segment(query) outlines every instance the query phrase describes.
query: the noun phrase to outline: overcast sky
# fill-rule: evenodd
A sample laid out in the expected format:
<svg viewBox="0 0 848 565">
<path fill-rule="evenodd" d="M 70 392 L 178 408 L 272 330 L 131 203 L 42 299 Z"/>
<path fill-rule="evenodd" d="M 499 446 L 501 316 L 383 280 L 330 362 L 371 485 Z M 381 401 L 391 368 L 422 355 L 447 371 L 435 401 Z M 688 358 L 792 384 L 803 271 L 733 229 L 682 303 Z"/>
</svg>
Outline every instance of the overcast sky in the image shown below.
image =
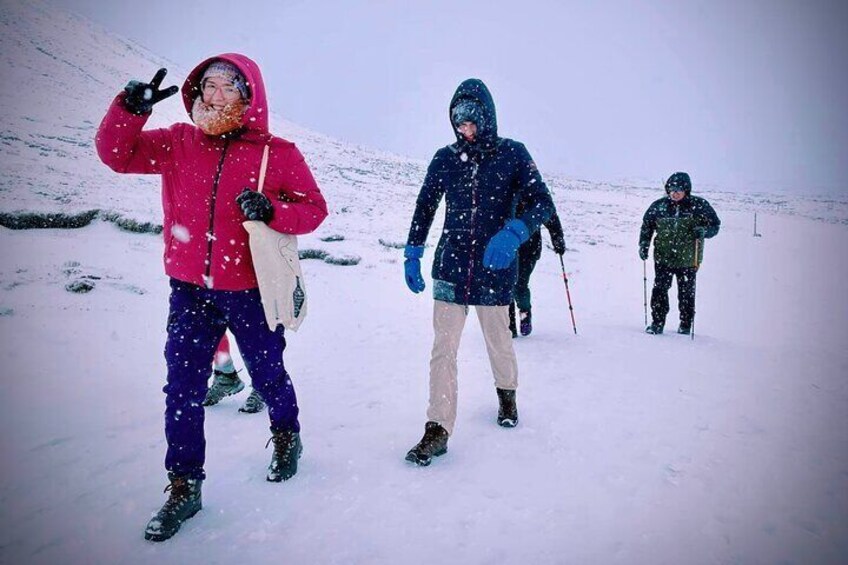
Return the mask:
<svg viewBox="0 0 848 565">
<path fill-rule="evenodd" d="M 738 190 L 848 193 L 848 3 L 840 0 L 570 1 L 498 0 L 397 2 L 381 1 L 241 1 L 197 1 L 151 0 L 123 3 L 98 0 L 55 0 L 55 2 L 188 68 L 209 55 L 235 50 L 254 58 L 263 69 L 272 109 L 302 126 L 358 144 L 424 159 L 454 139 L 447 119 L 447 105 L 456 86 L 467 77 L 479 77 L 491 88 L 498 111 L 500 134 L 525 142 L 542 170 L 590 180 L 629 180 L 658 183 L 677 169 L 691 172 L 696 192 L 699 185 Z"/>
</svg>

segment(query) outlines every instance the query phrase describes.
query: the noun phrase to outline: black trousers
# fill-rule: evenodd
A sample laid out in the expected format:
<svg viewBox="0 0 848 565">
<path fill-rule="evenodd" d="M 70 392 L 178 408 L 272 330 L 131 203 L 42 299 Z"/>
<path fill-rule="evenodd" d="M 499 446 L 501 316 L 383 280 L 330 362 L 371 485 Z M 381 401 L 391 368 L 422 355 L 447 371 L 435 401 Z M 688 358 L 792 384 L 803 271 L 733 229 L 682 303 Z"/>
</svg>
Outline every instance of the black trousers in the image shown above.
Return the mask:
<svg viewBox="0 0 848 565">
<path fill-rule="evenodd" d="M 653 322 L 664 326 L 666 317 L 669 311 L 669 305 L 668 292 L 671 286 L 673 277 L 677 277 L 678 299 L 678 307 L 680 315 L 680 322 L 682 326 L 690 327 L 694 318 L 695 310 L 695 292 L 697 267 L 674 268 L 655 262 L 655 276 L 651 299 L 651 309 Z"/>
<path fill-rule="evenodd" d="M 514 288 L 514 300 L 520 310 L 525 311 L 531 310 L 531 292 L 529 286 L 531 276 L 536 264 L 540 257 L 540 252 L 537 253 L 525 246 L 520 246 L 518 254 L 518 274 L 516 284 Z"/>
</svg>

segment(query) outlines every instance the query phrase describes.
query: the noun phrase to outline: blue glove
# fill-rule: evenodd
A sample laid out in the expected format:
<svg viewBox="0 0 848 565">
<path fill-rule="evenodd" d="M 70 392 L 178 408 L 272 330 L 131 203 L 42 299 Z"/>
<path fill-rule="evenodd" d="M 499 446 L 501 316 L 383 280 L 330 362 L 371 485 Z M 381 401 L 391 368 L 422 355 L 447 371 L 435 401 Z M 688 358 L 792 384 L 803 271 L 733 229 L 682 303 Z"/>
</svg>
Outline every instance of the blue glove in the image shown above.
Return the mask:
<svg viewBox="0 0 848 565">
<path fill-rule="evenodd" d="M 644 246 L 640 246 L 639 251 L 639 255 L 640 259 L 644 261 L 647 260 L 649 252 L 649 248 Z"/>
<path fill-rule="evenodd" d="M 421 293 L 425 288 L 425 283 L 421 273 L 421 268 L 420 259 L 423 255 L 424 247 L 407 245 L 404 254 L 406 260 L 404 264 L 405 276 L 405 280 L 408 287 L 413 293 Z"/>
<path fill-rule="evenodd" d="M 699 226 L 694 228 L 694 234 L 697 239 L 701 239 L 702 240 L 704 239 L 706 234 L 707 228 L 702 226 Z"/>
<path fill-rule="evenodd" d="M 489 242 L 484 252 L 483 263 L 484 267 L 494 270 L 499 270 L 508 268 L 515 259 L 517 251 L 520 245 L 529 239 L 529 230 L 522 220 L 514 219 L 508 222 L 500 231 L 495 234 Z"/>
</svg>

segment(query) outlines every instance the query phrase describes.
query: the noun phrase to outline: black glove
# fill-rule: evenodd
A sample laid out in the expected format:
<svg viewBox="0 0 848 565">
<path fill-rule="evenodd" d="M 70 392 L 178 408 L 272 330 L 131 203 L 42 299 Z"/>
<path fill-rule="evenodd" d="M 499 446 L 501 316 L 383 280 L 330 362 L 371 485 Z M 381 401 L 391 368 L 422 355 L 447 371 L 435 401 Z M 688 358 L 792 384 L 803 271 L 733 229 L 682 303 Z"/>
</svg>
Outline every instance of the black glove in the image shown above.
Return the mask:
<svg viewBox="0 0 848 565">
<path fill-rule="evenodd" d="M 270 222 L 273 217 L 274 209 L 270 200 L 264 194 L 245 188 L 236 198 L 236 202 L 241 208 L 244 215 L 247 220 L 258 220 L 266 223 Z"/>
<path fill-rule="evenodd" d="M 694 228 L 694 234 L 696 238 L 702 240 L 704 239 L 706 234 L 707 228 L 702 226 L 699 226 Z"/>
<path fill-rule="evenodd" d="M 644 261 L 647 260 L 648 256 L 648 251 L 649 251 L 648 247 L 640 246 L 639 251 L 639 255 L 640 259 Z"/>
<path fill-rule="evenodd" d="M 125 87 L 126 96 L 124 99 L 124 106 L 132 113 L 138 115 L 149 114 L 152 110 L 153 105 L 177 93 L 179 89 L 176 85 L 160 91 L 159 87 L 167 72 L 166 68 L 160 68 L 150 83 L 145 83 L 135 80 L 131 80 Z"/>
<path fill-rule="evenodd" d="M 566 248 L 564 238 L 560 237 L 552 237 L 551 243 L 554 250 L 556 254 L 560 255 L 564 255 Z"/>
</svg>

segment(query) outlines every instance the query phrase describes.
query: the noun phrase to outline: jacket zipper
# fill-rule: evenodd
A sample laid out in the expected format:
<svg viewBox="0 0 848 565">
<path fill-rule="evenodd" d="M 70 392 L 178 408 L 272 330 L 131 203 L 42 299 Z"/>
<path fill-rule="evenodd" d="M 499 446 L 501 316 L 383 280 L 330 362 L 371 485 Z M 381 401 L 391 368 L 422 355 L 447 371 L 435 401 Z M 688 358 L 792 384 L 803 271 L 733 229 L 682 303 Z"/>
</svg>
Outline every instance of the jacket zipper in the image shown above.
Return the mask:
<svg viewBox="0 0 848 565">
<path fill-rule="evenodd" d="M 470 302 L 470 295 L 476 246 L 476 236 L 475 232 L 476 220 L 476 216 L 478 207 L 477 196 L 478 180 L 477 175 L 479 167 L 478 163 L 472 161 L 473 168 L 472 169 L 471 188 L 472 206 L 471 211 L 472 215 L 471 220 L 471 238 L 472 236 L 466 291 L 465 303 L 467 306 Z"/>
<path fill-rule="evenodd" d="M 212 288 L 213 282 L 210 277 L 211 271 L 212 252 L 214 239 L 214 219 L 217 193 L 224 162 L 230 141 L 228 138 L 224 144 L 221 156 L 218 163 L 213 183 L 210 205 L 209 229 L 206 235 L 207 239 L 207 254 L 204 281 L 206 288 Z"/>
</svg>

